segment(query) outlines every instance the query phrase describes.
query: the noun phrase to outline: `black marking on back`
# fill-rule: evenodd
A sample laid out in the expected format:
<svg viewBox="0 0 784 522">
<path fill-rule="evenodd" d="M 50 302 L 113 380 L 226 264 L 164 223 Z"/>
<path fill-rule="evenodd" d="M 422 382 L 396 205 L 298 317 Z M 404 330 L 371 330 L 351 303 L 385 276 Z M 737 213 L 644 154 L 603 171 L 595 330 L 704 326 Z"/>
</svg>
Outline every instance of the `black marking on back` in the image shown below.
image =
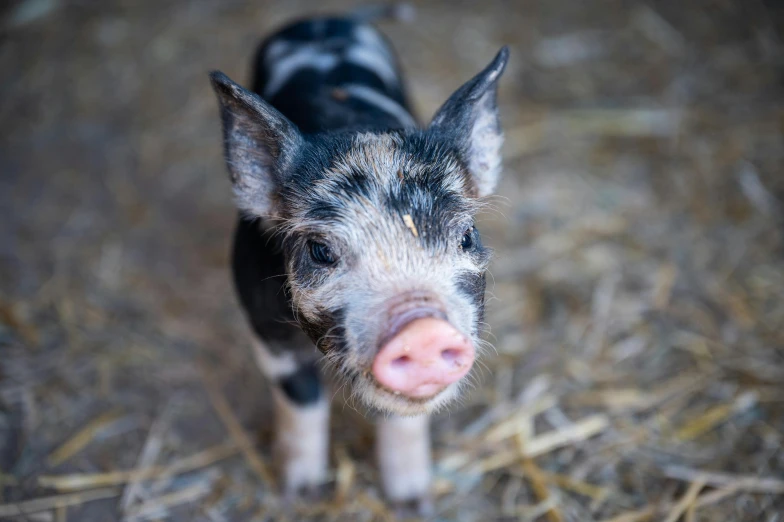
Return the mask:
<svg viewBox="0 0 784 522">
<path fill-rule="evenodd" d="M 309 18 L 293 22 L 277 32 L 270 40 L 281 38 L 287 40 L 302 42 L 312 42 L 330 39 L 351 38 L 357 22 L 347 18 Z"/>
<path fill-rule="evenodd" d="M 391 47 L 380 33 L 370 25 L 354 20 L 342 18 L 321 18 L 303 20 L 290 24 L 268 38 L 259 46 L 254 63 L 253 80 L 253 91 L 263 97 L 307 134 L 336 129 L 369 130 L 383 130 L 401 128 L 401 122 L 395 117 L 373 105 L 348 97 L 336 96 L 335 90 L 347 85 L 359 85 L 367 87 L 398 103 L 401 107 L 410 113 L 402 80 L 398 77 L 395 85 L 388 84 L 374 71 L 340 58 L 353 46 L 366 44 L 355 37 L 357 28 L 373 31 L 386 46 L 391 68 L 398 73 L 400 69 Z M 326 71 L 305 67 L 299 69 L 267 99 L 263 93 L 271 78 L 271 63 L 265 63 L 265 58 L 271 46 L 282 41 L 297 45 L 320 45 L 339 56 L 336 66 Z"/>
</svg>

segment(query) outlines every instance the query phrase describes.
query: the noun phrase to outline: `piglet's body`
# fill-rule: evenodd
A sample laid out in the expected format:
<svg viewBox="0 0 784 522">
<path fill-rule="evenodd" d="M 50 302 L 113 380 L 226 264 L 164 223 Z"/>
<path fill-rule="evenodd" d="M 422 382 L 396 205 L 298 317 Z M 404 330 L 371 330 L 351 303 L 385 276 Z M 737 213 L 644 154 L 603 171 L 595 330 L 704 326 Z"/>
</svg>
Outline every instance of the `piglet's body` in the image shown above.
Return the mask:
<svg viewBox="0 0 784 522">
<path fill-rule="evenodd" d="M 240 212 L 234 241 L 233 270 L 238 295 L 254 332 L 254 353 L 264 374 L 271 380 L 276 410 L 276 454 L 285 490 L 290 494 L 324 483 L 327 470 L 328 397 L 319 373 L 323 356 L 351 397 L 372 410 L 384 412 L 378 435 L 379 462 L 385 493 L 394 502 L 425 500 L 431 478 L 427 415 L 455 399 L 477 356 L 484 303 L 485 273 L 489 257 L 472 222 L 483 197 L 491 193 L 500 171 L 501 134 L 496 112 L 496 84 L 509 56 L 504 47 L 488 67 L 456 92 L 437 113 L 427 129 L 420 129 L 411 115 L 395 57 L 384 37 L 364 20 L 370 11 L 351 17 L 309 19 L 292 24 L 265 40 L 257 52 L 252 93 L 217 72 L 210 75 L 221 106 L 227 162 Z"/>
</svg>

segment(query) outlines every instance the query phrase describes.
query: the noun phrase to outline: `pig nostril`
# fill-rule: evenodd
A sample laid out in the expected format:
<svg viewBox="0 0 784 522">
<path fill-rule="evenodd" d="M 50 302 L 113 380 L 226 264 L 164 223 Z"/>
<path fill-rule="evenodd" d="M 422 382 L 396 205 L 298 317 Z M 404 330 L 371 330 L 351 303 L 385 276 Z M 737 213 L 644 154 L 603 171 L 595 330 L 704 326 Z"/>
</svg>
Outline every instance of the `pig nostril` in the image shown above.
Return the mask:
<svg viewBox="0 0 784 522">
<path fill-rule="evenodd" d="M 446 349 L 441 352 L 441 356 L 443 360 L 449 363 L 453 364 L 457 364 L 459 359 L 462 352 L 456 349 Z"/>
<path fill-rule="evenodd" d="M 408 366 L 411 360 L 409 357 L 404 355 L 393 360 L 391 363 L 393 367 L 398 369 L 402 369 Z"/>
</svg>

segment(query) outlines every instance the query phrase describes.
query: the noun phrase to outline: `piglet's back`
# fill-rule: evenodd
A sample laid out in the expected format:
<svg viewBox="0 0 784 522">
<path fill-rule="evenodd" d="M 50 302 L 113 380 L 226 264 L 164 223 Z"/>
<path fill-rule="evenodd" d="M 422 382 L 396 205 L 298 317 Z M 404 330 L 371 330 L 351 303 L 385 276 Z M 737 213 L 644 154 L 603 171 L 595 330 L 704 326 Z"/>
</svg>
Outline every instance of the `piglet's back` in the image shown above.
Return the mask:
<svg viewBox="0 0 784 522">
<path fill-rule="evenodd" d="M 390 129 L 415 127 L 416 123 L 408 108 L 397 60 L 391 47 L 383 35 L 358 14 L 358 16 L 314 18 L 291 23 L 262 42 L 256 56 L 252 89 L 284 114 L 306 134 L 338 129 L 355 130 Z"/>
</svg>

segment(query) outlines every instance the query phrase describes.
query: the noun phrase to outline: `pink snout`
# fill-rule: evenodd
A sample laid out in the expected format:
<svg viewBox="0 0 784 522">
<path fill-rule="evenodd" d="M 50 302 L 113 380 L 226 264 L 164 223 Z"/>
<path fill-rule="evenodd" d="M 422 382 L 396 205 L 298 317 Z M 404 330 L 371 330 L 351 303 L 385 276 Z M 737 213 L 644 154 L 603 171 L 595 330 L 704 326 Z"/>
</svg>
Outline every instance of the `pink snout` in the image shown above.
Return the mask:
<svg viewBox="0 0 784 522">
<path fill-rule="evenodd" d="M 450 384 L 459 380 L 469 372 L 474 360 L 474 348 L 472 343 L 445 320 L 429 317 L 413 320 L 409 323 L 381 348 L 372 366 L 372 372 L 376 380 L 386 388 L 410 398 L 425 398 L 433 396 Z"/>
</svg>

